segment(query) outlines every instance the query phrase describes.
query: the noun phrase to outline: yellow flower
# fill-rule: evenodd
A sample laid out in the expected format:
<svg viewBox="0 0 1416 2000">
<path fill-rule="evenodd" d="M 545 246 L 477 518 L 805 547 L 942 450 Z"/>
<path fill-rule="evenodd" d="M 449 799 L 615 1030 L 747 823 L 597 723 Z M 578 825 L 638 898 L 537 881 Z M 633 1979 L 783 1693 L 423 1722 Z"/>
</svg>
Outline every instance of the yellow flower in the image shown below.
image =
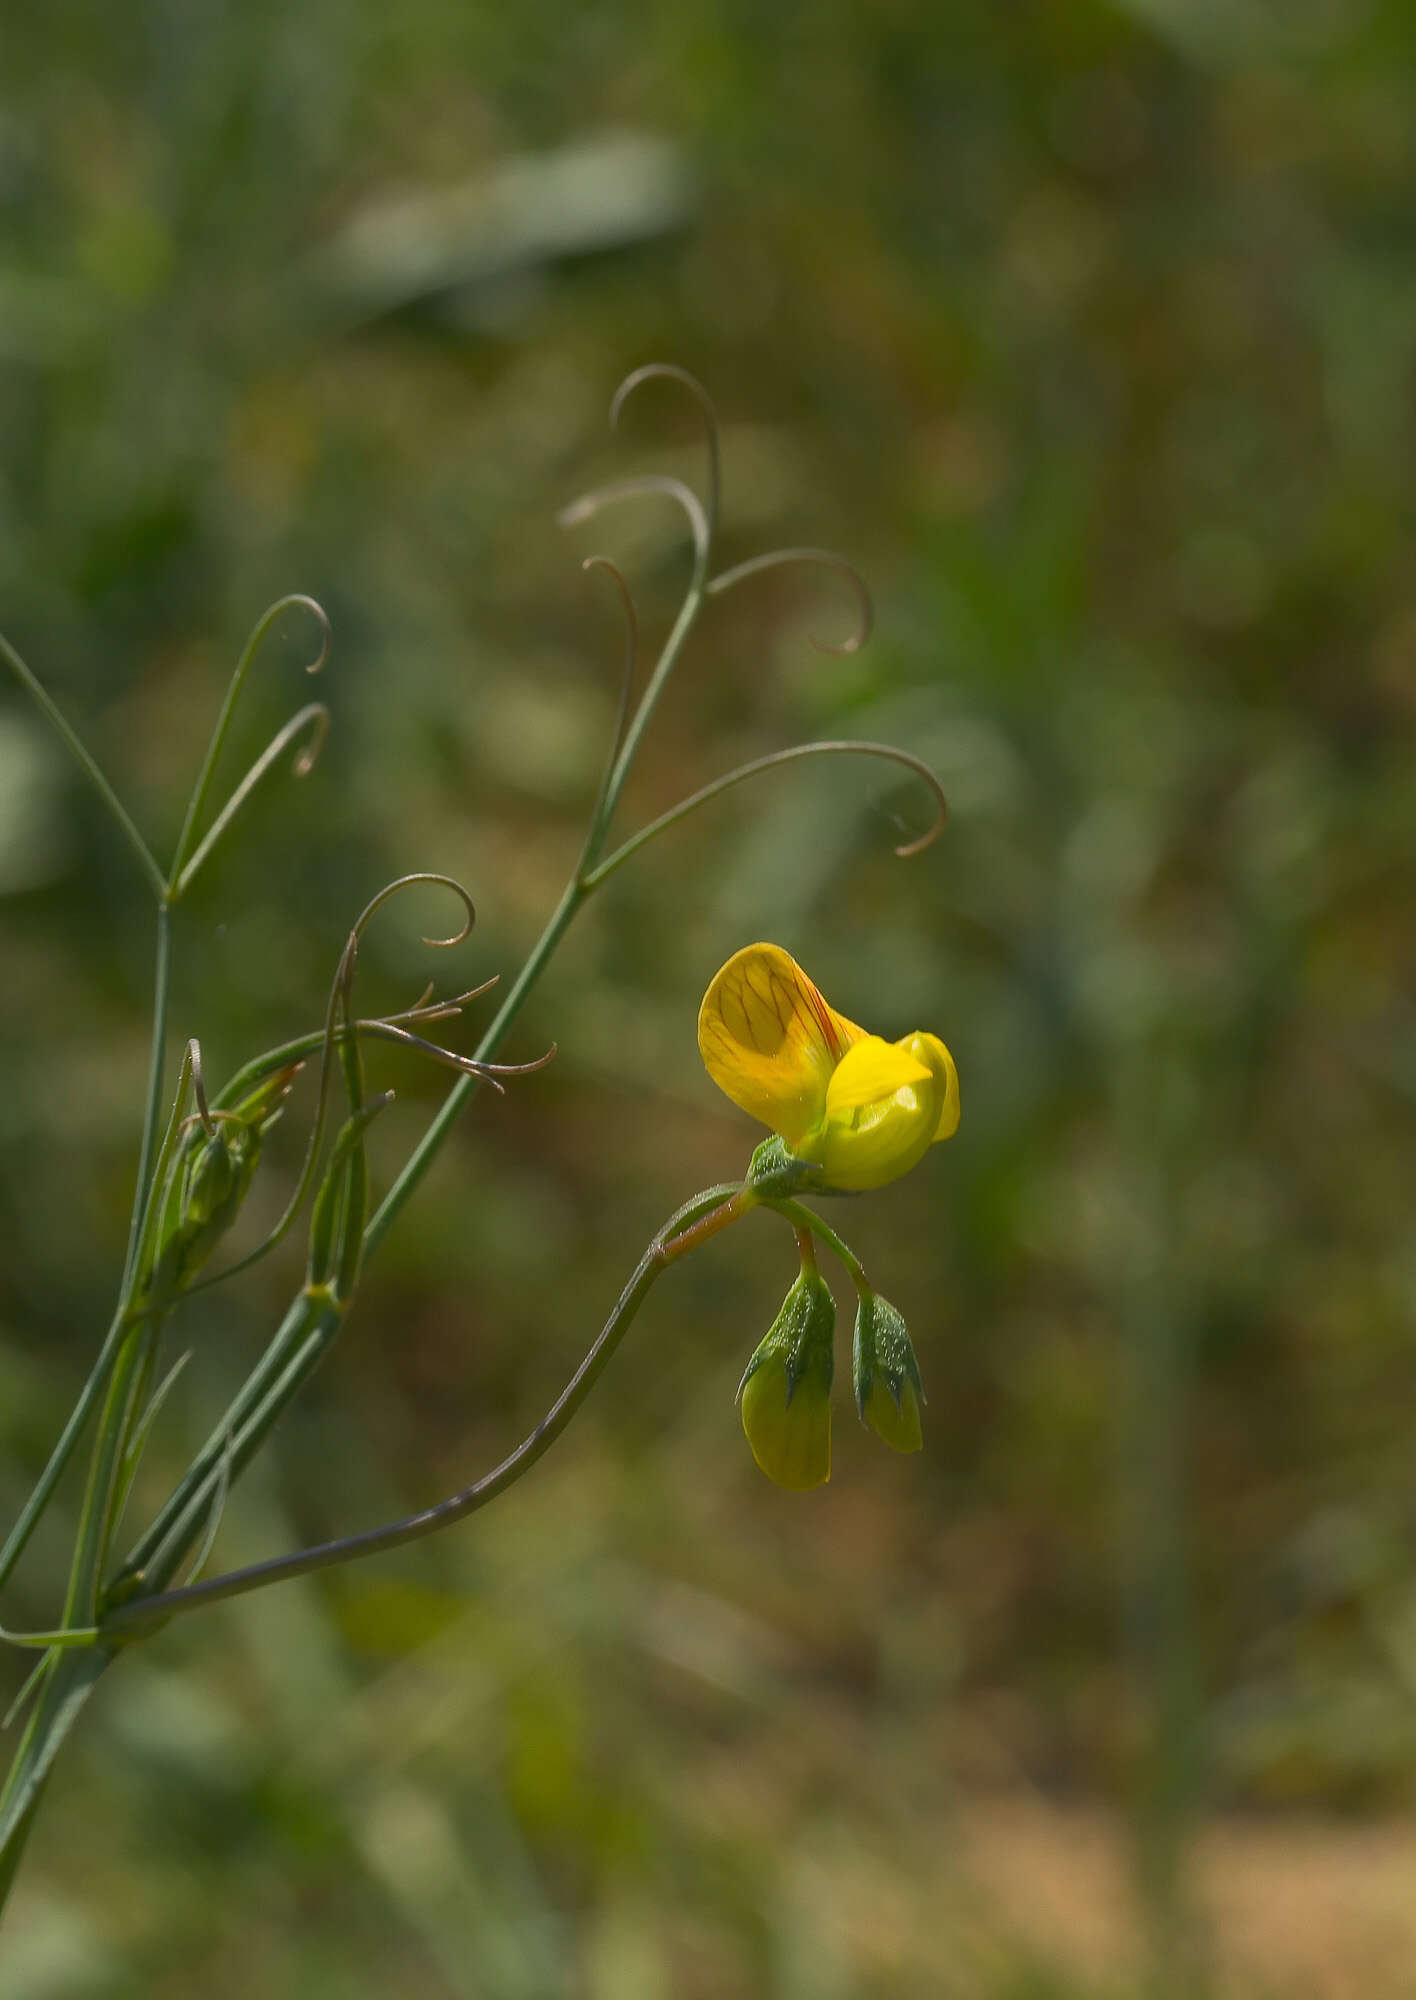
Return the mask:
<svg viewBox="0 0 1416 2000">
<path fill-rule="evenodd" d="M 790 955 L 774 944 L 757 943 L 740 950 L 714 975 L 699 1014 L 699 1049 L 710 1076 L 736 1104 L 777 1133 L 809 1173 L 807 1184 L 838 1192 L 855 1192 L 884 1185 L 912 1168 L 934 1142 L 950 1137 L 960 1120 L 956 1065 L 944 1044 L 932 1034 L 915 1033 L 890 1044 L 836 1013 Z"/>
</svg>

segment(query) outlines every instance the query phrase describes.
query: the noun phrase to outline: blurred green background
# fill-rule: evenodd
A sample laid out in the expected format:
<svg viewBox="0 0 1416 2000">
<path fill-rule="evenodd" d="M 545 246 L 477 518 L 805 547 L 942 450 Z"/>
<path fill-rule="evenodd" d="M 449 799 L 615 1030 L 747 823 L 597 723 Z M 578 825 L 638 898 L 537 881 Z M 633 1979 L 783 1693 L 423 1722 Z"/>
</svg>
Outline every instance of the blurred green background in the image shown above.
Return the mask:
<svg viewBox="0 0 1416 2000">
<path fill-rule="evenodd" d="M 783 571 L 715 605 L 689 650 L 627 801 L 626 830 L 735 761 L 817 733 L 897 739 L 941 770 L 954 819 L 920 860 L 890 854 L 926 806 L 878 766 L 807 765 L 726 800 L 649 850 L 586 912 L 507 1051 L 561 1050 L 551 1069 L 475 1109 L 369 1273 L 344 1342 L 231 1504 L 220 1555 L 248 1560 L 421 1505 L 491 1464 L 545 1409 L 660 1218 L 697 1187 L 739 1172 L 756 1135 L 705 1080 L 693 1043 L 697 999 L 722 958 L 759 935 L 793 949 L 840 1009 L 889 1035 L 927 1026 L 958 1056 L 963 1128 L 900 1186 L 850 1206 L 848 1233 L 913 1327 L 930 1396 L 924 1457 L 897 1461 L 855 1425 L 841 1379 L 833 1483 L 808 1498 L 778 1493 L 753 1468 L 732 1403 L 739 1372 L 793 1271 L 785 1233 L 754 1222 L 664 1281 L 589 1409 L 528 1485 L 438 1543 L 174 1627 L 105 1683 L 53 1786 L 1 1954 L 6 2000 L 98 1995 L 843 2000 L 852 1995 L 1407 1994 L 1416 1939 L 1416 1573 L 1413 1568 L 1416 711 L 1416 13 L 1402 0 L 1187 0 L 579 8 L 543 1 L 111 6 L 9 8 L 0 31 L 0 623 L 78 724 L 160 850 L 170 847 L 230 662 L 272 596 L 311 591 L 332 615 L 331 740 L 309 782 L 273 784 L 180 919 L 173 1037 L 200 1034 L 213 1077 L 314 1021 L 351 917 L 391 874 L 444 868 L 472 886 L 481 921 L 451 966 L 418 944 L 445 906 L 406 898 L 374 927 L 361 969 L 366 1010 L 516 967 L 575 857 L 610 725 L 620 636 L 609 590 L 577 568 L 597 548 L 624 563 L 650 637 L 663 634 L 688 571 L 677 517 L 654 501 L 563 534 L 554 511 L 588 484 L 644 468 L 700 476 L 695 416 L 666 385 L 645 390 L 610 438 L 607 399 L 629 367 L 676 359 L 709 384 L 724 418 L 723 562 L 787 541 L 837 546 L 870 578 L 879 627 L 854 658 L 811 649 L 851 616 L 837 582 Z M 134 869 L 18 689 L 0 685 L 0 1509 L 16 1510 L 95 1351 L 121 1253 L 146 1048 L 151 916 Z M 298 1279 L 297 1250 L 173 1327 L 196 1354 L 159 1432 L 144 1498 L 180 1469 Z M 297 622 L 263 656 L 237 734 L 248 755 L 309 691 Z M 417 1064 L 376 1051 L 370 1071 L 400 1092 L 373 1149 L 385 1182 L 442 1085 Z M 6 1598 L 7 1624 L 53 1618 L 62 1512 Z M 300 1137 L 292 1115 L 251 1207 L 274 1214 Z"/>
</svg>

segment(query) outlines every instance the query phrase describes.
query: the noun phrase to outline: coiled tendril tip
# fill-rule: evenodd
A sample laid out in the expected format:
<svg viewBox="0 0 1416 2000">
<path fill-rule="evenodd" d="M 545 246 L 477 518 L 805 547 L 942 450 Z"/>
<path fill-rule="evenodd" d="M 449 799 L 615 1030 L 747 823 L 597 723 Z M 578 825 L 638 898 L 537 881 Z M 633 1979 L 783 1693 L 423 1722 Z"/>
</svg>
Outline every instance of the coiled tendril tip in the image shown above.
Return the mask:
<svg viewBox="0 0 1416 2000">
<path fill-rule="evenodd" d="M 473 929 L 476 919 L 475 907 L 470 893 L 454 878 L 444 873 L 433 871 L 417 871 L 401 876 L 385 886 L 369 901 L 352 928 L 351 943 L 356 945 L 374 915 L 386 902 L 406 888 L 422 883 L 446 887 L 462 902 L 467 919 L 459 931 L 446 937 L 424 937 L 422 941 L 427 947 L 438 949 L 450 948 L 464 942 Z"/>
<path fill-rule="evenodd" d="M 621 381 L 611 401 L 609 419 L 611 430 L 616 429 L 623 409 L 630 396 L 645 382 L 656 379 L 670 380 L 684 386 L 696 400 L 704 420 L 707 466 L 705 510 L 710 539 L 716 530 L 719 507 L 720 483 L 720 427 L 716 406 L 703 383 L 688 370 L 675 363 L 651 362 L 634 370 Z"/>
<path fill-rule="evenodd" d="M 847 579 L 856 595 L 858 611 L 856 628 L 843 642 L 829 642 L 809 633 L 810 643 L 820 652 L 847 657 L 860 650 L 867 642 L 873 629 L 874 609 L 869 589 L 859 571 L 845 558 L 833 551 L 810 547 L 791 547 L 768 552 L 749 559 L 715 576 L 706 585 L 707 595 L 721 595 L 746 579 L 774 568 L 796 565 L 807 565 L 827 568 Z"/>
</svg>

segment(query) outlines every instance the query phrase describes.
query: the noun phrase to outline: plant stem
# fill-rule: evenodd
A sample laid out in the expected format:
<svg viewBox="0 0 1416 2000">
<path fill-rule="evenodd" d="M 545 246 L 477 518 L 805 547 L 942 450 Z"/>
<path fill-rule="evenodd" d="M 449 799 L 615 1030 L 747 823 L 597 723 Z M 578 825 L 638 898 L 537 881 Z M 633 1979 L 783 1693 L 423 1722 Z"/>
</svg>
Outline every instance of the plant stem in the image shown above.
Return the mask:
<svg viewBox="0 0 1416 2000">
<path fill-rule="evenodd" d="M 425 1175 L 465 1104 L 479 1087 L 479 1079 L 470 1075 L 460 1078 L 368 1223 L 365 1235 L 365 1256 L 371 1254 Z M 476 1061 L 491 1060 L 588 893 L 577 874 L 568 882 L 560 900 L 516 980 L 474 1052 Z"/>
<path fill-rule="evenodd" d="M 49 1501 L 105 1385 L 113 1361 L 128 1324 L 124 1310 L 121 1306 L 112 1322 L 93 1367 L 44 1470 L 0 1554 L 0 1585 L 4 1584 L 17 1563 Z"/>
<path fill-rule="evenodd" d="M 161 1111 L 171 971 L 171 910 L 165 892 L 158 902 L 154 981 L 153 1019 L 144 1120 L 124 1275 L 124 1294 L 129 1294 L 136 1279 L 136 1266 L 146 1210 Z"/>
<path fill-rule="evenodd" d="M 820 1238 L 833 1252 L 849 1274 L 860 1293 L 865 1295 L 872 1291 L 865 1269 L 847 1243 L 817 1214 L 794 1199 L 762 1197 L 762 1205 L 782 1214 L 800 1232 L 804 1230 Z"/>
<path fill-rule="evenodd" d="M 167 886 L 157 862 L 127 811 L 91 754 L 23 659 L 10 643 L 0 634 L 0 657 L 5 660 L 66 746 L 91 787 L 104 805 L 142 869 L 159 901 L 166 898 Z"/>
<path fill-rule="evenodd" d="M 229 1451 L 232 1476 L 240 1471 L 281 1410 L 312 1371 L 341 1324 L 342 1312 L 330 1297 L 303 1292 L 295 1299 L 263 1356 L 167 1500 L 125 1560 L 119 1579 L 141 1575 L 164 1584 L 171 1578 L 206 1517 L 223 1462 Z"/>
<path fill-rule="evenodd" d="M 480 1509 L 519 1480 L 563 1432 L 600 1377 L 655 1281 L 673 1263 L 746 1212 L 756 1201 L 748 1189 L 731 1186 L 706 1190 L 677 1212 L 651 1242 L 597 1338 L 562 1392 L 536 1427 L 499 1466 L 462 1491 L 429 1508 L 392 1523 L 251 1566 L 182 1589 L 138 1596 L 108 1613 L 104 1631 L 114 1637 L 208 1603 L 244 1594 L 287 1579 L 378 1553 L 430 1535 Z"/>
</svg>

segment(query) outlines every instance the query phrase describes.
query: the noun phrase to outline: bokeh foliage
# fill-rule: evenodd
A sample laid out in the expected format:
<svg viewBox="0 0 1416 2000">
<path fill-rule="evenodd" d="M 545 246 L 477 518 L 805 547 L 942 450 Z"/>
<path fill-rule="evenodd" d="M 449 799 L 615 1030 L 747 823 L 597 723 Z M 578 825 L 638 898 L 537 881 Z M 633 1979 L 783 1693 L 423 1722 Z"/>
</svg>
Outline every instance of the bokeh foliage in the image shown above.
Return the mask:
<svg viewBox="0 0 1416 2000">
<path fill-rule="evenodd" d="M 1416 1589 L 1412 1585 L 1414 893 L 1416 18 L 1400 0 L 1264 0 L 584 9 L 320 0 L 298 8 L 11 8 L 0 81 L 0 620 L 88 736 L 141 820 L 169 844 L 229 661 L 270 597 L 307 589 L 331 612 L 333 735 L 308 784 L 271 790 L 181 920 L 174 1030 L 201 1035 L 213 1075 L 315 1019 L 349 920 L 391 873 L 450 869 L 480 902 L 465 982 L 516 962 L 573 860 L 612 714 L 614 612 L 575 567 L 595 547 L 622 559 L 657 630 L 685 574 L 676 520 L 654 507 L 562 536 L 553 511 L 584 485 L 643 463 L 694 474 L 696 432 L 668 389 L 643 396 L 612 441 L 603 409 L 627 367 L 673 357 L 707 380 L 725 417 L 724 559 L 782 540 L 837 545 L 869 575 L 881 616 L 867 651 L 829 660 L 807 642 L 851 614 L 827 580 L 768 578 L 716 606 L 694 643 L 629 803 L 644 817 L 732 762 L 812 732 L 899 739 L 939 766 L 955 809 L 945 840 L 913 864 L 888 851 L 915 800 L 866 771 L 809 767 L 727 801 L 635 862 L 587 914 L 508 1054 L 561 1045 L 554 1068 L 475 1111 L 370 1275 L 348 1339 L 231 1513 L 232 1559 L 366 1523 L 458 1484 L 540 1414 L 658 1220 L 690 1189 L 740 1170 L 753 1136 L 701 1076 L 691 1023 L 707 975 L 748 937 L 777 937 L 854 1019 L 945 1035 L 963 1075 L 962 1131 L 906 1183 L 851 1209 L 851 1237 L 913 1327 L 930 1395 L 925 1459 L 887 1465 L 843 1423 L 833 1485 L 808 1502 L 768 1490 L 746 1457 L 730 1396 L 791 1267 L 766 1225 L 666 1283 L 596 1402 L 526 1492 L 437 1548 L 196 1620 L 112 1679 L 41 1829 L 15 1994 L 1017 1994 L 1073 1991 L 949 1901 L 955 1798 L 1017 1780 L 1131 1809 L 1144 1896 L 1163 1927 L 1183 1828 L 1201 1805 L 1359 1811 L 1405 1804 L 1416 1780 Z M 124 1227 L 147 1029 L 150 918 L 133 871 L 16 692 L 0 694 L 0 1501 L 18 1504 L 105 1324 Z M 277 1272 L 190 1323 L 198 1351 L 159 1446 L 174 1472 L 285 1291 Z M 362 973 L 379 1004 L 405 1004 L 431 972 L 412 903 L 371 935 Z M 293 630 L 253 688 L 250 743 L 287 711 L 305 653 Z M 391 1055 L 373 1061 L 409 1133 L 429 1077 Z M 26 1568 L 14 1622 L 50 1616 L 42 1559 Z"/>
</svg>

